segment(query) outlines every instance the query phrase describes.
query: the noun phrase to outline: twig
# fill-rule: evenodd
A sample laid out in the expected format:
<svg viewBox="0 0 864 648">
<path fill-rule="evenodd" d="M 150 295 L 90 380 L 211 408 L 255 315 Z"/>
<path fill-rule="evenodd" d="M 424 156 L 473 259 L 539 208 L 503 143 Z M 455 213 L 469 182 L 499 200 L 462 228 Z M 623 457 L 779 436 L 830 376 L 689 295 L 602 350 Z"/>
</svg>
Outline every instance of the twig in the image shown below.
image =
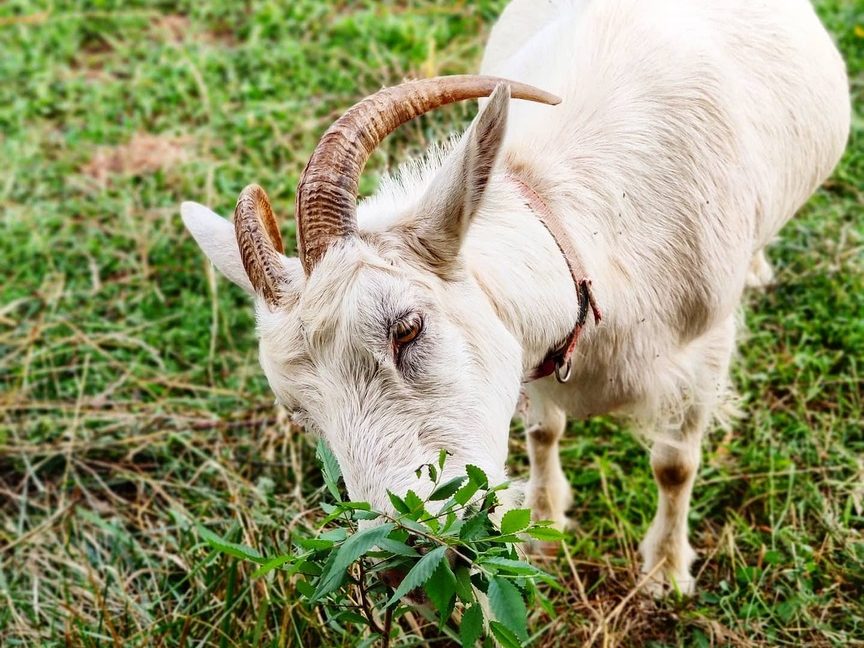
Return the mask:
<svg viewBox="0 0 864 648">
<path fill-rule="evenodd" d="M 381 648 L 389 648 L 394 606 L 390 606 L 386 610 Z"/>
<path fill-rule="evenodd" d="M 383 632 L 381 628 L 375 619 L 368 601 L 365 583 L 366 573 L 362 561 L 359 561 L 359 570 L 358 587 L 360 594 L 361 604 L 362 608 L 372 630 L 380 634 Z"/>
</svg>

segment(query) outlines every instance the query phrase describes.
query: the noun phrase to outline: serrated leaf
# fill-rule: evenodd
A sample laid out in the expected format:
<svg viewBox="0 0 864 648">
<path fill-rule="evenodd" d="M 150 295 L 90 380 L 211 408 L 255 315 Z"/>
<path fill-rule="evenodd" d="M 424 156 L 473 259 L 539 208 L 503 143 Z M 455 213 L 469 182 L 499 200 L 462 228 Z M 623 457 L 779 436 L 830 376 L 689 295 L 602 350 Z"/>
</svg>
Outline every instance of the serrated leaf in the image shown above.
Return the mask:
<svg viewBox="0 0 864 648">
<path fill-rule="evenodd" d="M 197 525 L 197 529 L 202 539 L 212 548 L 218 551 L 232 556 L 238 558 L 252 561 L 259 564 L 267 563 L 267 559 L 256 550 L 245 545 L 231 542 L 225 540 L 201 525 Z"/>
<path fill-rule="evenodd" d="M 462 648 L 473 648 L 481 636 L 483 628 L 483 612 L 479 605 L 475 604 L 467 608 L 462 617 L 460 631 L 460 637 Z"/>
<path fill-rule="evenodd" d="M 480 488 L 486 488 L 488 485 L 488 478 L 483 470 L 475 465 L 467 464 L 465 469 L 470 481 L 475 484 Z"/>
<path fill-rule="evenodd" d="M 424 511 L 424 502 L 413 490 L 409 490 L 406 494 L 404 498 L 405 502 L 409 508 L 410 512 L 414 513 L 420 511 Z"/>
<path fill-rule="evenodd" d="M 285 564 L 295 560 L 296 557 L 291 555 L 282 555 L 269 560 L 256 570 L 251 576 L 253 578 L 258 578 L 280 567 Z"/>
<path fill-rule="evenodd" d="M 517 636 L 502 623 L 495 621 L 490 621 L 490 629 L 493 635 L 498 642 L 501 648 L 522 648 L 522 643 Z"/>
<path fill-rule="evenodd" d="M 407 574 L 402 582 L 388 601 L 386 607 L 391 606 L 411 591 L 423 585 L 432 575 L 439 564 L 444 558 L 447 547 L 441 546 L 431 551 L 422 557 Z"/>
<path fill-rule="evenodd" d="M 495 576 L 491 578 L 487 594 L 491 611 L 495 619 L 503 624 L 521 640 L 527 640 L 527 610 L 520 591 L 509 581 L 499 576 Z"/>
<path fill-rule="evenodd" d="M 446 460 L 448 454 L 447 450 L 442 448 L 439 452 L 438 461 L 438 467 L 443 470 Z"/>
<path fill-rule="evenodd" d="M 388 490 L 387 493 L 390 501 L 394 508 L 398 513 L 403 514 L 408 513 L 410 509 L 406 502 L 402 498 Z"/>
<path fill-rule="evenodd" d="M 465 565 L 460 565 L 455 569 L 456 585 L 456 592 L 459 598 L 463 603 L 467 604 L 475 602 L 475 598 L 471 582 L 470 569 Z"/>
<path fill-rule="evenodd" d="M 531 523 L 531 511 L 528 509 L 512 509 L 503 516 L 501 523 L 501 531 L 502 535 L 508 535 L 519 532 L 529 527 Z"/>
<path fill-rule="evenodd" d="M 499 557 L 490 557 L 482 560 L 480 564 L 493 566 L 502 571 L 516 575 L 537 575 L 543 571 L 526 562 L 522 561 Z"/>
<path fill-rule="evenodd" d="M 332 554 L 333 560 L 329 570 L 325 570 L 319 582 L 312 600 L 313 603 L 335 590 L 339 586 L 347 568 L 354 562 L 374 547 L 392 531 L 394 524 L 388 523 L 379 526 L 368 528 L 351 536 Z"/>
<path fill-rule="evenodd" d="M 439 617 L 446 619 L 452 610 L 451 605 L 455 597 L 457 585 L 455 576 L 446 560 L 442 560 L 431 576 L 424 585 L 424 590 L 439 612 Z"/>
<path fill-rule="evenodd" d="M 338 482 L 341 476 L 341 471 L 338 462 L 326 442 L 321 438 L 318 442 L 316 452 L 317 457 L 321 463 L 324 480 L 329 492 L 337 501 L 341 501 L 342 497 L 338 487 Z"/>
<path fill-rule="evenodd" d="M 419 556 L 417 551 L 403 542 L 402 542 L 388 538 L 384 538 L 378 542 L 378 547 L 383 550 L 400 556 L 415 557 Z"/>
<path fill-rule="evenodd" d="M 455 493 L 467 478 L 464 476 L 458 476 L 449 480 L 435 489 L 429 496 L 428 500 L 435 501 L 440 501 L 448 498 Z"/>
<path fill-rule="evenodd" d="M 536 527 L 536 526 L 527 530 L 526 533 L 533 538 L 541 541 L 554 542 L 562 540 L 565 538 L 564 534 L 552 527 Z"/>
<path fill-rule="evenodd" d="M 456 523 L 458 519 L 456 515 L 453 511 L 448 511 L 445 521 L 440 531 L 443 534 L 447 534 L 451 527 Z"/>
<path fill-rule="evenodd" d="M 476 514 L 464 521 L 459 534 L 461 539 L 468 541 L 473 540 L 485 534 L 488 527 L 488 516 L 482 512 Z"/>
<path fill-rule="evenodd" d="M 480 486 L 472 480 L 470 480 L 462 486 L 454 495 L 454 499 L 458 504 L 463 505 L 467 504 L 480 488 Z"/>
</svg>

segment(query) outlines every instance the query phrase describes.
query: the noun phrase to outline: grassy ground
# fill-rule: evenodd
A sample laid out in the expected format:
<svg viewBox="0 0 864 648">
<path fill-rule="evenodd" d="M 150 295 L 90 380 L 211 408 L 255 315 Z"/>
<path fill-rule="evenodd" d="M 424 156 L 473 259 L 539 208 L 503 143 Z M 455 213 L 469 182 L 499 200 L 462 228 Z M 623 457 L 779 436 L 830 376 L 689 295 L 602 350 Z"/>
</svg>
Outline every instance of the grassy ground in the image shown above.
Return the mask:
<svg viewBox="0 0 864 648">
<path fill-rule="evenodd" d="M 403 77 L 475 70 L 484 34 L 505 2 L 420 0 L 392 3 L 262 2 L 87 2 L 8 0 L 0 6 L 0 264 L 6 277 L 0 285 L 0 645 L 265 645 L 347 646 L 353 643 L 294 602 L 292 583 L 281 575 L 250 582 L 247 569 L 204 549 L 193 527 L 197 520 L 270 553 L 287 545 L 293 527 L 314 525 L 321 483 L 309 440 L 279 421 L 257 363 L 250 310 L 240 290 L 213 276 L 179 222 L 178 202 L 192 197 L 228 214 L 242 185 L 256 180 L 269 190 L 293 245 L 293 190 L 305 159 L 329 120 L 360 96 Z M 571 592 L 556 596 L 557 617 L 535 613 L 536 646 L 597 645 L 864 645 L 864 442 L 862 400 L 864 357 L 864 4 L 861 0 L 818 0 L 819 11 L 845 51 L 857 109 L 851 146 L 834 178 L 787 228 L 770 255 L 778 270 L 778 286 L 747 303 L 747 334 L 735 372 L 747 416 L 730 433 L 719 430 L 709 439 L 691 518 L 694 544 L 700 549 L 700 594 L 690 601 L 653 603 L 638 596 L 621 605 L 633 586 L 636 545 L 654 510 L 654 489 L 644 450 L 610 420 L 574 426 L 563 447 L 564 464 L 577 492 L 574 515 L 579 524 L 565 556 L 551 566 Z M 457 106 L 403 128 L 373 159 L 361 188 L 371 191 L 381 170 L 468 120 L 470 108 Z M 527 472 L 523 442 L 517 433 L 512 442 L 514 472 Z M 405 635 L 436 637 L 421 621 Z"/>
</svg>

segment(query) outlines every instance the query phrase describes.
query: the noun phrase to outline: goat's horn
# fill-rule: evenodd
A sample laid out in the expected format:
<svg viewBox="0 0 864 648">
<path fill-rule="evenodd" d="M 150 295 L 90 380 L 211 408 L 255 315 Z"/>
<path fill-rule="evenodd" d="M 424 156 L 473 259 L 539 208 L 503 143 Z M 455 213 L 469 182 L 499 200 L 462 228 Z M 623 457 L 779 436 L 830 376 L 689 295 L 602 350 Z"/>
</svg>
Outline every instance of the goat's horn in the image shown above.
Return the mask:
<svg viewBox="0 0 864 648">
<path fill-rule="evenodd" d="M 332 124 L 318 144 L 301 177 L 296 196 L 296 213 L 299 257 L 308 276 L 334 240 L 356 233 L 356 205 L 359 177 L 370 155 L 385 137 L 402 124 L 437 107 L 456 102 L 490 95 L 500 83 L 510 84 L 512 97 L 553 105 L 560 103 L 560 98 L 528 85 L 492 76 L 456 75 L 407 82 L 397 86 L 383 89 L 357 103 Z"/>
<path fill-rule="evenodd" d="M 253 287 L 261 293 L 270 305 L 276 305 L 281 301 L 284 276 L 283 267 L 280 258 L 283 247 L 283 242 L 266 193 L 261 187 L 255 184 L 250 184 L 244 188 L 239 197 L 235 208 L 234 217 L 235 233 L 243 265 Z"/>
</svg>

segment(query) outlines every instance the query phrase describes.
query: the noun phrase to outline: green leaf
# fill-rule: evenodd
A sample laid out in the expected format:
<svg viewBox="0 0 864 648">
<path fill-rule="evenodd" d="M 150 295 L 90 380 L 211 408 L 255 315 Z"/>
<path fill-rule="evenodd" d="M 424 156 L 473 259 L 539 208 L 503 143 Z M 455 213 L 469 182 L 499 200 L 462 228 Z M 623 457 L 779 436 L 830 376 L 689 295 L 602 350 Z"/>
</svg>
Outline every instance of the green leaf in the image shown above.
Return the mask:
<svg viewBox="0 0 864 648">
<path fill-rule="evenodd" d="M 341 527 L 337 527 L 323 532 L 318 535 L 318 539 L 323 540 L 328 540 L 336 542 L 341 542 L 347 539 L 348 535 L 347 529 Z"/>
<path fill-rule="evenodd" d="M 462 617 L 460 632 L 460 636 L 462 648 L 473 648 L 481 636 L 483 628 L 483 613 L 481 608 L 477 603 L 468 607 Z"/>
<path fill-rule="evenodd" d="M 339 586 L 347 568 L 355 561 L 373 548 L 391 532 L 394 524 L 388 523 L 378 526 L 369 528 L 353 535 L 346 540 L 333 555 L 333 561 L 329 568 L 322 575 L 312 599 L 313 603 L 335 590 Z"/>
<path fill-rule="evenodd" d="M 402 498 L 388 490 L 387 493 L 390 501 L 394 508 L 398 513 L 403 514 L 408 513 L 410 509 L 406 502 Z"/>
<path fill-rule="evenodd" d="M 454 499 L 458 504 L 463 505 L 467 504 L 480 488 L 480 486 L 472 480 L 470 480 L 462 486 L 454 495 Z"/>
<path fill-rule="evenodd" d="M 331 548 L 335 545 L 335 541 L 321 538 L 295 538 L 295 544 L 302 549 L 313 551 L 318 551 Z"/>
<path fill-rule="evenodd" d="M 491 610 L 494 617 L 522 640 L 527 640 L 527 610 L 520 591 L 509 581 L 499 576 L 491 578 L 487 594 Z"/>
<path fill-rule="evenodd" d="M 424 585 L 424 590 L 437 609 L 440 617 L 446 620 L 452 610 L 451 606 L 455 598 L 457 586 L 456 578 L 451 569 L 447 560 L 442 560 L 431 576 Z"/>
<path fill-rule="evenodd" d="M 302 595 L 308 599 L 311 599 L 314 595 L 314 589 L 309 583 L 309 582 L 303 579 L 296 580 L 295 586 L 297 590 Z"/>
<path fill-rule="evenodd" d="M 504 625 L 496 621 L 490 621 L 490 630 L 497 641 L 502 648 L 522 648 L 522 643 L 516 635 Z"/>
<path fill-rule="evenodd" d="M 278 556 L 266 562 L 251 575 L 252 578 L 258 578 L 268 573 L 273 570 L 278 568 L 287 563 L 294 560 L 297 557 L 289 554 L 287 555 Z"/>
<path fill-rule="evenodd" d="M 342 497 L 338 487 L 338 482 L 341 476 L 341 471 L 338 462 L 326 442 L 322 438 L 318 440 L 316 454 L 322 465 L 322 471 L 326 486 L 331 494 L 337 501 L 341 501 Z"/>
<path fill-rule="evenodd" d="M 539 527 L 535 526 L 527 530 L 526 533 L 533 538 L 541 541 L 554 542 L 563 540 L 566 537 L 561 532 L 554 528 L 550 527 Z"/>
<path fill-rule="evenodd" d="M 526 575 L 524 576 L 536 575 L 543 572 L 541 570 L 526 562 L 518 560 L 514 560 L 500 557 L 490 557 L 482 560 L 480 564 L 485 565 L 490 565 L 508 573 L 516 575 Z"/>
<path fill-rule="evenodd" d="M 419 556 L 417 551 L 403 542 L 402 542 L 388 538 L 384 538 L 378 542 L 377 546 L 381 549 L 399 556 L 415 557 Z"/>
<path fill-rule="evenodd" d="M 466 464 L 466 472 L 471 482 L 475 484 L 480 488 L 486 488 L 488 485 L 488 478 L 483 470 L 476 466 L 471 464 Z"/>
<path fill-rule="evenodd" d="M 389 607 L 400 600 L 404 596 L 416 588 L 424 584 L 432 575 L 440 563 L 444 558 L 447 547 L 441 546 L 429 552 L 420 559 L 408 573 L 402 582 L 388 601 L 385 607 Z"/>
<path fill-rule="evenodd" d="M 486 513 L 482 512 L 476 514 L 464 521 L 459 534 L 461 539 L 468 541 L 473 540 L 485 534 L 489 525 L 488 517 Z"/>
<path fill-rule="evenodd" d="M 439 452 L 438 461 L 438 465 L 439 469 L 443 470 L 446 460 L 448 454 L 447 450 L 442 448 Z"/>
<path fill-rule="evenodd" d="M 227 541 L 201 525 L 197 525 L 197 529 L 202 539 L 214 549 L 222 553 L 238 558 L 252 561 L 259 564 L 267 563 L 267 559 L 261 555 L 258 551 L 248 546 Z"/>
<path fill-rule="evenodd" d="M 455 493 L 467 478 L 464 476 L 458 476 L 449 480 L 437 488 L 430 494 L 428 499 L 432 501 L 440 501 L 446 499 Z"/>
<path fill-rule="evenodd" d="M 407 505 L 412 513 L 424 511 L 424 502 L 413 490 L 409 490 L 405 495 L 404 500 Z"/>
<path fill-rule="evenodd" d="M 464 604 L 475 603 L 475 598 L 471 582 L 470 569 L 465 565 L 460 565 L 456 568 L 455 575 L 457 584 L 456 587 L 456 591 L 459 598 Z"/>
<path fill-rule="evenodd" d="M 507 535 L 519 532 L 529 527 L 531 523 L 531 513 L 529 509 L 512 509 L 503 516 L 501 523 L 501 534 Z"/>
</svg>

